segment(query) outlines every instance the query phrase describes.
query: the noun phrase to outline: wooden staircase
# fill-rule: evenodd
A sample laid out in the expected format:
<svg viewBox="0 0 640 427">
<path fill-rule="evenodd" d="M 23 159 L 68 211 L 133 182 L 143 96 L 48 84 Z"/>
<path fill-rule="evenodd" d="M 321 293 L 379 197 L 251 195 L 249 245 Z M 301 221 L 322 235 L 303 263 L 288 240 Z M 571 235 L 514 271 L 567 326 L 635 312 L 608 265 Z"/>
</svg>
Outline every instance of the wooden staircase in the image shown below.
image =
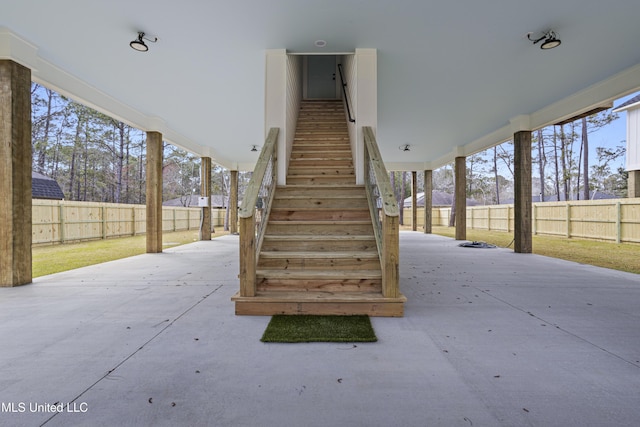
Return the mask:
<svg viewBox="0 0 640 427">
<path fill-rule="evenodd" d="M 269 315 L 274 314 L 320 314 L 343 315 L 365 314 L 375 316 L 402 316 L 405 297 L 387 298 L 382 297 L 381 266 L 364 186 L 356 184 L 349 138 L 342 101 L 303 101 L 300 112 L 287 175 L 287 185 L 277 187 L 257 265 L 255 297 L 234 297 L 237 314 Z"/>
</svg>

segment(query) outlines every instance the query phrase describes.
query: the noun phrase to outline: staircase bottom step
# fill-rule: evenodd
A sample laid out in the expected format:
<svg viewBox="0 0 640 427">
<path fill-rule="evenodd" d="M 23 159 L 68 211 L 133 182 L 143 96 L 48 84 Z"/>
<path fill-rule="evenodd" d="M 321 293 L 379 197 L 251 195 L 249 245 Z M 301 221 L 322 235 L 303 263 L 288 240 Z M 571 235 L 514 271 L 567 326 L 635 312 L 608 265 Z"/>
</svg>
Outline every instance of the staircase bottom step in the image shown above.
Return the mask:
<svg viewBox="0 0 640 427">
<path fill-rule="evenodd" d="M 407 299 L 402 294 L 397 298 L 385 298 L 381 294 L 369 293 L 353 293 L 349 294 L 343 293 L 336 294 L 327 292 L 289 292 L 266 291 L 257 293 L 255 297 L 241 297 L 238 293 L 231 298 L 235 303 L 235 315 L 256 315 L 263 316 L 280 314 L 293 315 L 367 315 L 375 317 L 402 317 L 404 313 L 404 303 Z"/>
</svg>

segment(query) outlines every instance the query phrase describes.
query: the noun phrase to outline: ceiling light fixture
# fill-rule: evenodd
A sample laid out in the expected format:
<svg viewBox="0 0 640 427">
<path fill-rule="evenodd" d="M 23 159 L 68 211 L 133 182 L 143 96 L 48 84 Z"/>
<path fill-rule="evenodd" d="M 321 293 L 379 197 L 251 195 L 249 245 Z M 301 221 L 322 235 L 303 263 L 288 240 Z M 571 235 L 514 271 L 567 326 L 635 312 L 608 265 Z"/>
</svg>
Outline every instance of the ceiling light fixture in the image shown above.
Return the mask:
<svg viewBox="0 0 640 427">
<path fill-rule="evenodd" d="M 322 48 L 326 47 L 327 43 L 325 40 L 318 40 L 313 44 L 317 47 Z"/>
<path fill-rule="evenodd" d="M 540 46 L 541 49 L 546 50 L 552 49 L 560 45 L 562 41 L 557 38 L 557 34 L 552 30 L 547 30 L 541 37 L 536 39 L 532 39 L 531 37 L 533 33 L 528 33 L 527 36 L 528 39 L 533 42 L 534 45 L 538 43 L 544 39 L 544 42 Z"/>
<path fill-rule="evenodd" d="M 145 52 L 149 49 L 144 40 L 155 43 L 158 40 L 157 37 L 152 38 L 146 37 L 144 32 L 138 32 L 138 37 L 137 39 L 130 42 L 130 47 L 137 51 L 144 52 Z"/>
<path fill-rule="evenodd" d="M 406 144 L 399 146 L 399 150 L 402 151 L 407 152 L 411 151 L 411 145 L 409 144 Z"/>
<path fill-rule="evenodd" d="M 256 145 L 252 145 L 251 150 L 251 152 L 257 152 L 258 150 L 258 146 Z"/>
</svg>

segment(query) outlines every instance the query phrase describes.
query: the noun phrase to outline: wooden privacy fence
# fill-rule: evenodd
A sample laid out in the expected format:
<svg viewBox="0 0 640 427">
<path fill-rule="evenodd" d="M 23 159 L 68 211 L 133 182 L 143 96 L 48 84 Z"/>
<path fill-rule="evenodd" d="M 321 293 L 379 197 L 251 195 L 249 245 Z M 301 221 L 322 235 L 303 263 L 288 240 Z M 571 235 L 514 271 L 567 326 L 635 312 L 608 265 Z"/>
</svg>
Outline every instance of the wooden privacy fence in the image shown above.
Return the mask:
<svg viewBox="0 0 640 427">
<path fill-rule="evenodd" d="M 50 244 L 140 235 L 146 233 L 146 205 L 140 205 L 67 201 L 36 200 L 32 203 L 32 244 Z M 199 230 L 201 218 L 201 208 L 193 207 L 163 207 L 163 232 L 191 230 Z M 225 209 L 214 208 L 212 212 L 212 226 L 222 226 L 224 222 Z"/>
<path fill-rule="evenodd" d="M 534 235 L 547 235 L 571 238 L 577 238 L 608 241 L 619 243 L 640 243 L 640 198 L 619 199 L 584 201 L 534 203 L 532 211 L 532 230 Z M 494 231 L 512 232 L 514 228 L 514 210 L 513 205 L 467 206 L 467 228 Z M 439 226 L 448 226 L 451 211 L 450 207 L 434 207 L 432 224 Z M 424 208 L 418 208 L 418 217 L 417 226 L 424 226 Z M 404 208 L 405 224 L 411 224 L 411 208 Z"/>
</svg>

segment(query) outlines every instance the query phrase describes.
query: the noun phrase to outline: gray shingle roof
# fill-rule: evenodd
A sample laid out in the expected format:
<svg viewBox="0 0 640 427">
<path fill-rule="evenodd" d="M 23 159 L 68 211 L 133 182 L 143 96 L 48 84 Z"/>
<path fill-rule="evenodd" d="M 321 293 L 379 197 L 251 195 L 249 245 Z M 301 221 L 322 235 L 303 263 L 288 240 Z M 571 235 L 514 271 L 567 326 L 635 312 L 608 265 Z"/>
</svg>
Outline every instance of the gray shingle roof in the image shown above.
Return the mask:
<svg viewBox="0 0 640 427">
<path fill-rule="evenodd" d="M 617 111 L 626 107 L 637 103 L 640 102 L 640 93 L 617 107 L 615 107 L 614 111 L 618 112 Z"/>
<path fill-rule="evenodd" d="M 58 183 L 53 179 L 36 172 L 32 172 L 32 198 L 39 199 L 43 199 L 64 200 L 64 194 Z"/>
</svg>

